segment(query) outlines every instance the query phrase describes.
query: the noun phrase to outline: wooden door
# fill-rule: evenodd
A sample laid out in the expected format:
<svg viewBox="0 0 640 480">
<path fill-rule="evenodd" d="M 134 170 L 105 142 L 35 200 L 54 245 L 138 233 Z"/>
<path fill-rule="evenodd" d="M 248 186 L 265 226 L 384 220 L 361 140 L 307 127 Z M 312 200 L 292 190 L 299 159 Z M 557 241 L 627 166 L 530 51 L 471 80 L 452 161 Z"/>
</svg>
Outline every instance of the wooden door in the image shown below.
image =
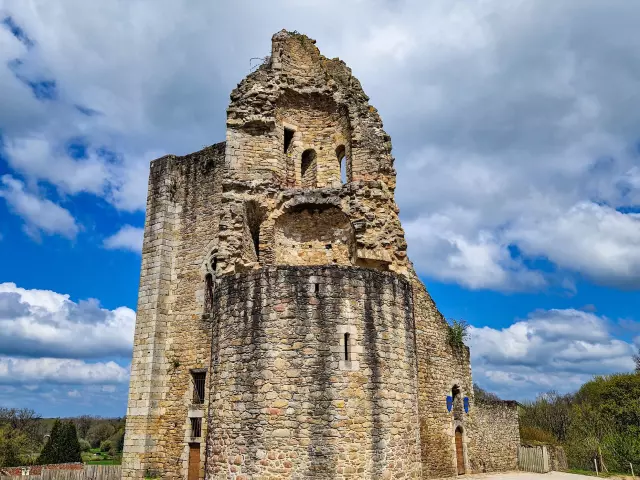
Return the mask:
<svg viewBox="0 0 640 480">
<path fill-rule="evenodd" d="M 462 432 L 459 427 L 455 432 L 456 455 L 457 461 L 457 469 L 458 475 L 465 474 L 464 455 L 463 450 L 463 443 Z"/>
<path fill-rule="evenodd" d="M 190 446 L 189 456 L 188 475 L 188 480 L 199 480 L 200 462 L 200 443 L 192 443 L 188 445 Z"/>
</svg>

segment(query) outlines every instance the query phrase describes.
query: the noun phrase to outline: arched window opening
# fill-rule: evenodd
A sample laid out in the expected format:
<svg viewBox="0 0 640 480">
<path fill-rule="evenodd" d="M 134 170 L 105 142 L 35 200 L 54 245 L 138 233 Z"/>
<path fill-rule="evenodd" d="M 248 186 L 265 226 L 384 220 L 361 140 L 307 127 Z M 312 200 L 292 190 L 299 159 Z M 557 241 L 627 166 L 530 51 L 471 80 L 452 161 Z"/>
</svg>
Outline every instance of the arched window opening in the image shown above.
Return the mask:
<svg viewBox="0 0 640 480">
<path fill-rule="evenodd" d="M 211 313 L 213 306 L 213 277 L 211 273 L 208 273 L 205 277 L 205 290 L 204 309 L 204 313 L 207 314 Z"/>
<path fill-rule="evenodd" d="M 303 152 L 301 160 L 301 184 L 302 188 L 315 188 L 317 185 L 317 156 L 315 150 L 309 149 Z"/>
<path fill-rule="evenodd" d="M 346 151 L 344 145 L 341 145 L 336 148 L 336 156 L 338 160 L 340 169 L 340 173 L 341 183 L 344 184 L 348 182 L 347 162 Z"/>
<path fill-rule="evenodd" d="M 286 127 L 284 129 L 284 153 L 287 153 L 293 139 L 294 134 L 294 130 Z"/>
<path fill-rule="evenodd" d="M 457 385 L 452 386 L 453 409 L 453 415 L 455 420 L 462 420 L 463 414 L 463 406 L 460 387 Z"/>
</svg>

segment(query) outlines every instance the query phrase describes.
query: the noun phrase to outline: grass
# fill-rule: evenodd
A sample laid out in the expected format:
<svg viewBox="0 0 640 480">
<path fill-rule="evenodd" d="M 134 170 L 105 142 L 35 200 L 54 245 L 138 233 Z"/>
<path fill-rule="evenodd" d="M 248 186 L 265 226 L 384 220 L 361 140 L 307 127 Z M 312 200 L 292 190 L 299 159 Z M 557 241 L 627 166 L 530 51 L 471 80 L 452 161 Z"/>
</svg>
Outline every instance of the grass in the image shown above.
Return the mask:
<svg viewBox="0 0 640 480">
<path fill-rule="evenodd" d="M 83 452 L 82 457 L 83 463 L 90 465 L 121 465 L 121 455 L 112 456 L 107 452 L 101 452 L 99 448 L 94 448 L 87 452 Z"/>
</svg>

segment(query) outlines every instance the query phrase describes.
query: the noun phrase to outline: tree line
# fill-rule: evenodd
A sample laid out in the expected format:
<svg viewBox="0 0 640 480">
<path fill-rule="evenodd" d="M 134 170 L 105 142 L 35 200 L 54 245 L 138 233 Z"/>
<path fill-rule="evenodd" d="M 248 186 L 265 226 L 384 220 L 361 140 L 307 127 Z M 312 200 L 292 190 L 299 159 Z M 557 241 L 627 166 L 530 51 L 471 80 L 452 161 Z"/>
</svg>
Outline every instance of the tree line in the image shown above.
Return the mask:
<svg viewBox="0 0 640 480">
<path fill-rule="evenodd" d="M 636 472 L 640 471 L 640 358 L 635 358 L 638 365 L 635 373 L 616 374 L 607 376 L 599 376 L 586 383 L 575 393 L 562 395 L 554 391 L 548 392 L 538 396 L 535 401 L 525 402 L 520 411 L 520 432 L 523 443 L 542 443 L 562 445 L 565 449 L 570 468 L 593 470 L 595 461 L 601 471 L 620 472 L 630 472 L 632 464 Z"/>
<path fill-rule="evenodd" d="M 0 467 L 7 467 L 27 465 L 78 462 L 82 462 L 82 453 L 97 449 L 114 457 L 121 455 L 124 441 L 124 418 L 108 419 L 88 415 L 64 419 L 44 419 L 32 409 L 0 408 Z"/>
</svg>

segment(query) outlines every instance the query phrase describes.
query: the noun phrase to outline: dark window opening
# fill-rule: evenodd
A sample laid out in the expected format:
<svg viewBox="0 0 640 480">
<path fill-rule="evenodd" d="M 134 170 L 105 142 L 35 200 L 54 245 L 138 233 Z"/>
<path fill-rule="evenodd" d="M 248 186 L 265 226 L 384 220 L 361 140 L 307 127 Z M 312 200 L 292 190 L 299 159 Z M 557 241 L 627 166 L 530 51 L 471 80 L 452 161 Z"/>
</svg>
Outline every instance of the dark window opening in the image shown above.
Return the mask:
<svg viewBox="0 0 640 480">
<path fill-rule="evenodd" d="M 329 250 L 332 249 L 332 244 L 326 244 L 325 247 L 325 249 Z"/>
<path fill-rule="evenodd" d="M 339 163 L 340 171 L 340 175 L 342 184 L 347 183 L 347 162 L 346 151 L 344 145 L 341 145 L 336 148 L 336 155 Z"/>
<path fill-rule="evenodd" d="M 452 406 L 454 418 L 456 420 L 462 420 L 463 412 L 463 407 L 461 399 L 461 391 L 459 385 L 454 385 L 452 388 L 452 392 L 453 406 Z"/>
<path fill-rule="evenodd" d="M 254 249 L 257 261 L 260 261 L 260 229 L 263 218 L 263 211 L 256 201 L 249 201 L 245 204 L 246 214 L 246 220 Z"/>
<path fill-rule="evenodd" d="M 217 269 L 217 258 L 215 257 L 213 257 L 211 264 L 211 268 L 213 273 L 215 274 Z"/>
<path fill-rule="evenodd" d="M 284 153 L 287 153 L 288 150 L 293 138 L 294 134 L 294 130 L 293 130 L 286 127 L 284 129 Z"/>
<path fill-rule="evenodd" d="M 317 156 L 315 150 L 309 149 L 303 152 L 301 160 L 301 184 L 303 188 L 315 188 L 317 185 Z"/>
<path fill-rule="evenodd" d="M 203 404 L 205 397 L 205 388 L 206 372 L 192 372 L 193 387 L 193 404 Z"/>
<path fill-rule="evenodd" d="M 199 418 L 190 418 L 191 424 L 191 436 L 192 438 L 196 438 L 201 437 L 202 433 L 202 418 L 198 417 Z"/>
<path fill-rule="evenodd" d="M 251 229 L 251 235 L 256 255 L 257 260 L 259 261 L 260 259 L 260 251 L 259 247 L 260 243 L 260 235 L 259 226 L 255 227 L 257 228 Z"/>
<path fill-rule="evenodd" d="M 205 290 L 204 309 L 204 313 L 210 313 L 213 307 L 213 277 L 210 273 L 205 276 Z"/>
<path fill-rule="evenodd" d="M 345 332 L 344 337 L 344 360 L 349 362 L 350 358 L 350 343 L 349 345 L 350 339 L 350 334 Z"/>
<path fill-rule="evenodd" d="M 314 286 L 314 292 L 317 294 L 319 291 L 319 285 L 317 282 Z"/>
</svg>

